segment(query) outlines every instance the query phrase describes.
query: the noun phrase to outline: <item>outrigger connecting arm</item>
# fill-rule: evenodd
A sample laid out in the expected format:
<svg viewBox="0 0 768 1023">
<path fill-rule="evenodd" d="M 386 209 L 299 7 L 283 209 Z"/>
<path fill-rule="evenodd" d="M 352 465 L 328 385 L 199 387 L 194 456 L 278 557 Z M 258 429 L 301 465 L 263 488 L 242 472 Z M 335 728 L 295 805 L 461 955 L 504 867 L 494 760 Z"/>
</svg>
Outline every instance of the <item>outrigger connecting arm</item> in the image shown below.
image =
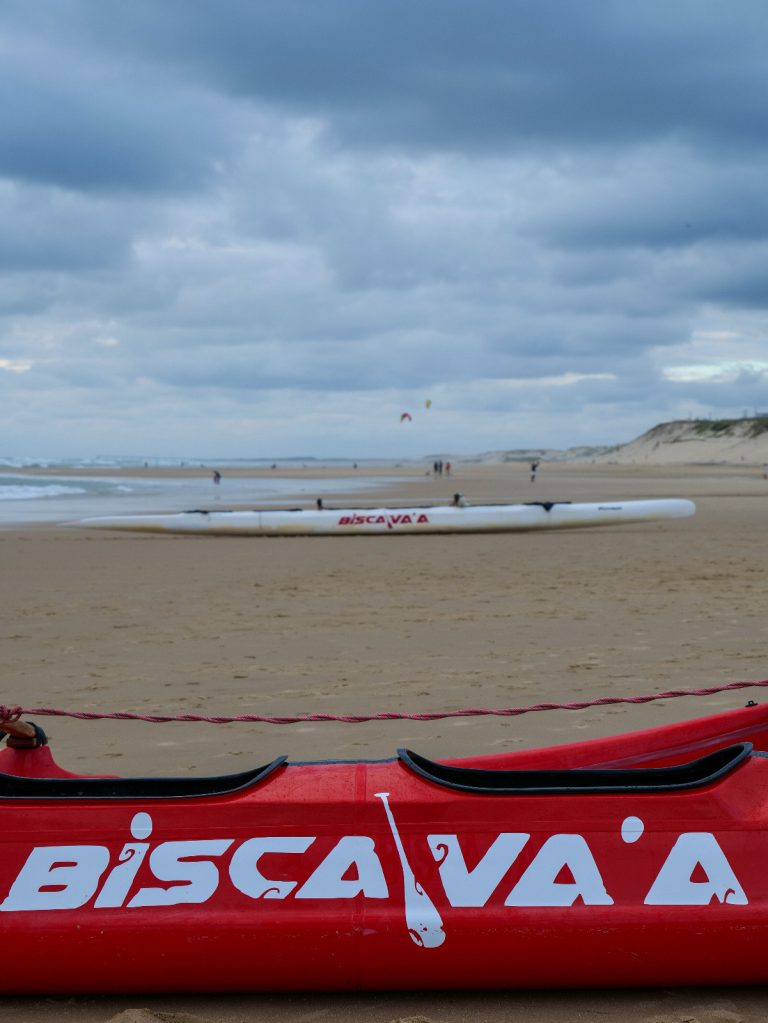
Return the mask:
<svg viewBox="0 0 768 1023">
<path fill-rule="evenodd" d="M 8 747 L 18 749 L 35 748 L 45 744 L 46 740 L 45 733 L 35 724 L 19 720 L 0 720 L 0 740 L 5 739 Z"/>
</svg>

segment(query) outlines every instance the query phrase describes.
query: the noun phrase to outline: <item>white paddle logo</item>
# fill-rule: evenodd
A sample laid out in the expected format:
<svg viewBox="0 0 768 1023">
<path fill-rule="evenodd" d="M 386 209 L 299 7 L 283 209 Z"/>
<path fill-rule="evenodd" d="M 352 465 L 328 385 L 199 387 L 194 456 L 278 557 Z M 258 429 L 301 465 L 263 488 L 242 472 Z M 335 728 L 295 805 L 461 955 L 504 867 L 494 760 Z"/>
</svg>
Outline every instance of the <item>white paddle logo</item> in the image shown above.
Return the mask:
<svg viewBox="0 0 768 1023">
<path fill-rule="evenodd" d="M 382 802 L 394 840 L 402 871 L 404 886 L 404 902 L 406 923 L 410 937 L 417 945 L 428 948 L 439 947 L 446 940 L 442 920 L 434 905 L 415 876 L 409 863 L 388 801 L 389 792 L 374 793 Z"/>
</svg>

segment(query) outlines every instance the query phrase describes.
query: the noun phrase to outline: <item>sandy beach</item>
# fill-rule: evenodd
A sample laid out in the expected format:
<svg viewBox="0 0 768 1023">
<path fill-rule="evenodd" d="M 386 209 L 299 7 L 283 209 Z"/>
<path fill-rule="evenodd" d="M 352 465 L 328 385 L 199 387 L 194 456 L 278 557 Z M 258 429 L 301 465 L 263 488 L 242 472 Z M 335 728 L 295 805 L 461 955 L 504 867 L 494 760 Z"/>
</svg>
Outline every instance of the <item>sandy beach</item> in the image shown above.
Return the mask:
<svg viewBox="0 0 768 1023">
<path fill-rule="evenodd" d="M 431 478 L 420 470 L 393 489 L 377 489 L 367 504 L 447 501 L 458 490 L 472 502 L 683 497 L 697 502 L 692 519 L 591 530 L 501 535 L 270 539 L 148 536 L 36 525 L 0 531 L 3 703 L 102 712 L 245 714 L 353 713 L 494 708 L 711 686 L 768 677 L 764 592 L 767 564 L 768 483 L 758 465 L 687 466 L 543 464 L 533 485 L 524 464 L 457 464 L 451 477 Z M 554 744 L 693 717 L 763 699 L 760 688 L 703 697 L 528 715 L 358 724 L 234 725 L 82 722 L 68 718 L 41 718 L 60 764 L 84 773 L 215 774 L 247 769 L 285 752 L 295 759 L 383 757 L 404 744 L 432 758 Z M 512 1017 L 549 1023 L 596 1018 L 717 1023 L 764 1019 L 768 996 L 762 989 L 734 989 L 354 995 L 53 997 L 3 999 L 2 1020 L 124 1023 L 269 1020 L 279 1023 L 428 1020 L 432 1023 L 500 1023 Z"/>
</svg>

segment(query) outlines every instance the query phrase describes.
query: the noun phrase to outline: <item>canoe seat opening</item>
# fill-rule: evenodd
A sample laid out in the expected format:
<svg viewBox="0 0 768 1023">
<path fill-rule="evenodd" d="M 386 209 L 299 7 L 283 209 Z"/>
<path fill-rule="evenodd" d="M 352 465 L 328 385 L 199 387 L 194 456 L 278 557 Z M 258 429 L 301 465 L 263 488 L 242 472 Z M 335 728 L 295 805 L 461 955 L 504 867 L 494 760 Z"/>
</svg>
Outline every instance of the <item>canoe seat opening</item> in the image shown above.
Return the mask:
<svg viewBox="0 0 768 1023">
<path fill-rule="evenodd" d="M 752 743 L 745 742 L 729 746 L 684 764 L 657 768 L 611 769 L 491 770 L 448 765 L 431 761 L 407 749 L 398 749 L 398 757 L 404 766 L 432 783 L 448 788 L 480 794 L 539 794 L 651 793 L 699 788 L 721 779 L 749 757 L 752 751 Z"/>
<path fill-rule="evenodd" d="M 283 756 L 264 766 L 240 773 L 216 777 L 125 778 L 32 778 L 0 773 L 0 798 L 81 800 L 96 799 L 179 799 L 229 794 L 252 787 L 267 778 L 286 762 L 287 757 Z"/>
<path fill-rule="evenodd" d="M 557 505 L 568 505 L 572 503 L 571 501 L 533 501 L 529 502 L 525 502 L 525 506 L 536 507 L 540 507 L 549 512 Z"/>
</svg>

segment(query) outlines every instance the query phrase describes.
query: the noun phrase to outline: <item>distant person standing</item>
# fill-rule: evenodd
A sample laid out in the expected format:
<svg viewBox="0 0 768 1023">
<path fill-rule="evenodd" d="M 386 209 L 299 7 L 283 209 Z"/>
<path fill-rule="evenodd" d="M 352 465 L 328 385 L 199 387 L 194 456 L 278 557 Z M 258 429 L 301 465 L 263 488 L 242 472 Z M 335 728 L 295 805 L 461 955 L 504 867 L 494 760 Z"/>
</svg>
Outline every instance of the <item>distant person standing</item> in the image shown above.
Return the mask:
<svg viewBox="0 0 768 1023">
<path fill-rule="evenodd" d="M 538 460 L 530 463 L 530 481 L 535 482 L 536 477 L 540 462 Z"/>
<path fill-rule="evenodd" d="M 217 486 L 221 483 L 221 476 L 220 471 L 214 470 L 212 476 L 213 483 Z"/>
</svg>

